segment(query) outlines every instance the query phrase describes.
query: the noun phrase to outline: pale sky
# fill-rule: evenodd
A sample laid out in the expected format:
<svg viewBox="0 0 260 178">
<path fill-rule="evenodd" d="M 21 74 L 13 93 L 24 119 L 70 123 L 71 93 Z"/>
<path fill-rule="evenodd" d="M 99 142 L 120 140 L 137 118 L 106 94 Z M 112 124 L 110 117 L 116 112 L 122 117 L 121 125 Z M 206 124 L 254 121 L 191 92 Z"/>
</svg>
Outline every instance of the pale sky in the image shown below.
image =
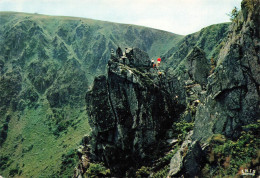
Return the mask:
<svg viewBox="0 0 260 178">
<path fill-rule="evenodd" d="M 204 27 L 214 24 L 225 22 L 229 22 L 229 18 L 227 15 L 235 6 L 240 9 L 241 0 L 0 0 L 0 11 L 10 11 L 36 13 L 50 15 L 67 16 L 82 17 L 113 22 L 141 25 L 171 32 L 178 34 L 185 35 L 198 31 Z"/>
</svg>

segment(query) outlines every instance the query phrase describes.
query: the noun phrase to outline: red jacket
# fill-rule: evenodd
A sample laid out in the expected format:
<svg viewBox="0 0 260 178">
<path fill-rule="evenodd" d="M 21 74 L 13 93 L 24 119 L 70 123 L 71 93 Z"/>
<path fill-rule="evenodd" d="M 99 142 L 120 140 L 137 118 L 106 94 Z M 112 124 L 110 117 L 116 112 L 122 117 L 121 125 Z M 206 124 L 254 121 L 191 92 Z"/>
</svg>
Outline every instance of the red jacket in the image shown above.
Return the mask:
<svg viewBox="0 0 260 178">
<path fill-rule="evenodd" d="M 161 58 L 159 58 L 156 60 L 161 62 Z"/>
</svg>

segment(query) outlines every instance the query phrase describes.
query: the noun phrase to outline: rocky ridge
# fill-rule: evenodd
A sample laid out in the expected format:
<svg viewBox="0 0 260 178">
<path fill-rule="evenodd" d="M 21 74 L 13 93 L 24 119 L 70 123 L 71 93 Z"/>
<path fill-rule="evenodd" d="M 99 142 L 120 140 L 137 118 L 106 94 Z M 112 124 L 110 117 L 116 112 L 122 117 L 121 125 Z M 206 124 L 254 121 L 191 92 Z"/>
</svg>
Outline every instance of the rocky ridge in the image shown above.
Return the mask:
<svg viewBox="0 0 260 178">
<path fill-rule="evenodd" d="M 205 87 L 205 81 L 207 76 L 200 77 L 197 82 L 198 70 L 204 66 L 204 71 L 209 71 L 209 66 L 204 52 L 196 46 L 190 53 L 187 58 L 183 63 L 187 70 L 183 70 L 185 75 L 178 73 L 166 73 L 159 68 L 153 68 L 148 55 L 138 48 L 127 48 L 123 54 L 119 48 L 114 55 L 113 51 L 107 66 L 107 75 L 103 75 L 95 78 L 92 88 L 86 94 L 87 111 L 89 116 L 89 122 L 92 129 L 91 135 L 84 139 L 85 149 L 88 152 L 80 151 L 79 156 L 81 161 L 74 176 L 77 177 L 84 174 L 92 162 L 102 162 L 110 169 L 113 176 L 134 176 L 136 169 L 140 166 L 159 159 L 161 155 L 172 148 L 168 146 L 180 141 L 173 136 L 176 129 L 173 123 L 182 120 L 188 123 L 193 121 L 195 116 L 194 111 L 198 104 L 198 100 Z M 89 164 L 84 164 L 86 157 Z M 157 170 L 159 163 L 153 168 Z M 183 75 L 182 79 L 178 78 Z M 185 88 L 184 91 L 181 87 Z M 207 63 L 204 65 L 200 64 Z"/>
<path fill-rule="evenodd" d="M 178 157 L 178 152 L 171 160 L 171 168 L 168 176 L 174 177 L 182 175 L 189 176 L 203 176 L 202 167 L 206 164 L 210 166 L 210 162 L 212 165 L 211 170 L 217 170 L 211 160 L 213 158 L 208 158 L 206 154 L 215 154 L 211 147 L 216 147 L 216 140 L 221 139 L 217 144 L 222 145 L 226 138 L 233 140 L 233 144 L 240 143 L 242 147 L 248 147 L 243 143 L 248 141 L 241 142 L 249 131 L 251 135 L 251 143 L 259 144 L 259 140 L 255 139 L 258 132 L 250 131 L 248 125 L 255 125 L 256 128 L 259 128 L 260 109 L 259 80 L 260 72 L 259 33 L 260 1 L 249 1 L 243 0 L 241 6 L 242 8 L 240 13 L 231 26 L 232 30 L 228 35 L 227 42 L 220 52 L 217 65 L 213 72 L 208 78 L 207 86 L 205 95 L 198 106 L 195 118 L 195 124 L 193 132 L 189 139 L 191 144 L 188 148 L 186 155 Z M 250 156 L 258 161 L 246 165 L 258 172 L 259 156 L 257 153 L 258 147 L 252 146 L 254 155 Z M 199 157 L 203 157 L 205 160 L 197 159 L 189 159 L 195 152 L 199 153 Z M 186 140 L 182 145 L 180 150 L 184 151 Z M 194 167 L 193 171 L 188 171 L 192 168 L 189 164 L 200 166 Z M 235 153 L 220 153 L 226 155 L 236 155 L 236 150 Z M 241 174 L 241 168 L 236 170 L 238 175 Z M 220 156 L 214 155 L 221 161 Z M 175 167 L 180 164 L 179 169 Z M 225 164 L 231 164 L 224 161 Z M 246 155 L 244 152 L 240 154 Z M 209 170 L 209 174 L 213 175 Z M 232 142 L 227 143 L 232 144 Z"/>
<path fill-rule="evenodd" d="M 259 119 L 260 113 L 260 90 L 259 86 L 260 82 L 260 67 L 259 30 L 259 16 L 260 10 L 259 5 L 259 1 L 252 1 L 254 9 L 255 10 L 251 11 L 248 2 L 243 0 L 241 14 L 237 17 L 237 21 L 232 24 L 232 31 L 230 34 L 226 44 L 220 52 L 217 66 L 214 73 L 208 78 L 207 97 L 204 104 L 200 106 L 199 111 L 196 117 L 194 139 L 205 141 L 210 135 L 217 133 L 221 133 L 228 137 L 235 138 L 239 135 L 242 130 L 242 126 L 247 124 L 254 123 Z M 207 123 L 211 125 L 204 125 Z"/>
<path fill-rule="evenodd" d="M 170 129 L 173 122 L 178 116 L 184 106 L 178 103 L 174 90 L 170 87 L 171 83 L 165 84 L 166 78 L 165 74 L 158 75 L 157 69 L 153 69 L 148 55 L 139 49 L 136 48 L 132 49 L 126 49 L 124 55 L 120 56 L 120 52 L 112 56 L 108 63 L 107 76 L 100 76 L 95 78 L 92 89 L 86 94 L 87 109 L 89 117 L 89 122 L 92 130 L 89 142 L 90 146 L 90 159 L 107 164 L 105 165 L 112 169 L 114 175 L 123 176 L 128 169 L 134 165 L 138 166 L 153 159 L 150 155 L 163 143 L 159 139 L 165 136 L 168 129 Z"/>
<path fill-rule="evenodd" d="M 136 176 L 155 177 L 159 175 L 171 177 L 216 176 L 233 175 L 241 175 L 241 170 L 249 167 L 259 172 L 259 153 L 258 143 L 260 107 L 259 82 L 259 53 L 259 22 L 260 6 L 259 1 L 253 1 L 243 0 L 240 14 L 234 19 L 229 32 L 225 40 L 227 44 L 222 44 L 220 52 L 215 50 L 216 64 L 212 58 L 210 65 L 207 54 L 199 46 L 193 46 L 177 66 L 171 69 L 169 68 L 159 75 L 152 68 L 147 55 L 138 49 L 127 49 L 124 54 L 119 51 L 112 55 L 108 63 L 107 75 L 96 77 L 92 88 L 86 95 L 87 110 L 90 118 L 89 122 L 93 130 L 90 136 L 85 137 L 85 152 L 80 150 L 79 155 L 81 162 L 74 176 L 79 177 L 87 173 L 92 162 L 103 162 L 105 167 L 111 169 L 110 176 Z M 183 131 L 181 135 L 175 135 L 182 123 L 195 123 L 193 130 L 188 133 Z M 164 156 L 164 148 L 169 148 L 173 150 Z M 166 144 L 167 140 L 174 144 L 170 146 Z M 158 154 L 162 159 L 152 156 Z M 170 154 L 171 160 L 167 161 Z M 156 150 L 159 145 L 160 151 Z"/>
</svg>

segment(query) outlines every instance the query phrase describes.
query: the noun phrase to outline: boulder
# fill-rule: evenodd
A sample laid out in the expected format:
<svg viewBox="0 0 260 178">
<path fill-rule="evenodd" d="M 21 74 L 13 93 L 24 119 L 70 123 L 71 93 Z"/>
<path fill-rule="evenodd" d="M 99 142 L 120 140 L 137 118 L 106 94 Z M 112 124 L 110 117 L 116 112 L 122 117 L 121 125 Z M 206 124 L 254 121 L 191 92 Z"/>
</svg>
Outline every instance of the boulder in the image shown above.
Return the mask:
<svg viewBox="0 0 260 178">
<path fill-rule="evenodd" d="M 201 49 L 198 47 L 196 45 L 188 55 L 185 60 L 185 65 L 188 70 L 188 74 L 192 80 L 193 80 L 197 83 L 203 86 L 206 86 L 207 82 L 207 78 L 209 74 L 209 68 L 210 68 L 205 52 Z"/>
<path fill-rule="evenodd" d="M 193 177 L 199 174 L 201 166 L 203 160 L 203 154 L 202 150 L 198 141 L 192 141 L 191 138 L 193 131 L 191 131 L 187 136 L 181 146 L 181 147 L 172 158 L 170 164 L 170 170 L 168 176 L 171 177 L 178 177 L 182 175 L 186 177 Z"/>
</svg>

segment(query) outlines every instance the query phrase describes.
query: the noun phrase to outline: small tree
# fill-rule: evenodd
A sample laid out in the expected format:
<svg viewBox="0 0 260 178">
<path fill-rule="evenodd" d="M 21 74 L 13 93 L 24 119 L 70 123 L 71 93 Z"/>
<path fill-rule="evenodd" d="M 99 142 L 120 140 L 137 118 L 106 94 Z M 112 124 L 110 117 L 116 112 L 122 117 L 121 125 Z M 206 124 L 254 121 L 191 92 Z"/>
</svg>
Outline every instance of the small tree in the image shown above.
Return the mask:
<svg viewBox="0 0 260 178">
<path fill-rule="evenodd" d="M 229 19 L 233 22 L 237 17 L 239 13 L 239 11 L 237 7 L 233 7 L 235 8 L 228 14 L 227 15 L 231 18 Z"/>
</svg>

